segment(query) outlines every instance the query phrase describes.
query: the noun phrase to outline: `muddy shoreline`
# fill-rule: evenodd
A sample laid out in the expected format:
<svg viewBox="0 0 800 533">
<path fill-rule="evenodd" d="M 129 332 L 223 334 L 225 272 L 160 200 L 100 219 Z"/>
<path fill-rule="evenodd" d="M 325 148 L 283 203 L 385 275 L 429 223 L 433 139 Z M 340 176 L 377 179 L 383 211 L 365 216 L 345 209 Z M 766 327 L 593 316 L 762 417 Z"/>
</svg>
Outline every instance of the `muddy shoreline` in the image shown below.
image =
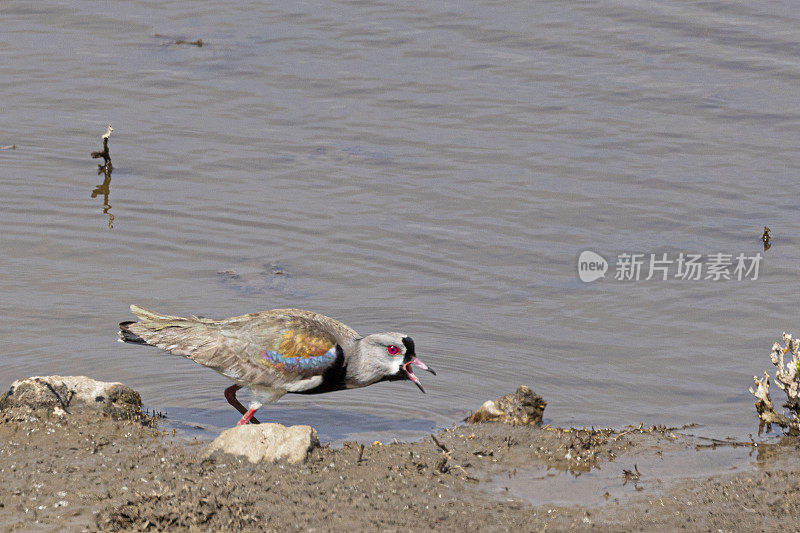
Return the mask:
<svg viewBox="0 0 800 533">
<path fill-rule="evenodd" d="M 0 524 L 5 532 L 38 529 L 95 530 L 231 529 L 264 530 L 449 530 L 523 531 L 584 529 L 643 530 L 686 527 L 693 530 L 793 529 L 800 519 L 800 448 L 795 438 L 769 444 L 712 441 L 692 435 L 692 428 L 640 427 L 594 430 L 520 426 L 492 423 L 452 427 L 420 442 L 364 445 L 349 442 L 338 448 L 323 446 L 314 450 L 304 464 L 251 464 L 241 458 L 218 453 L 203 459 L 200 452 L 206 443 L 180 438 L 141 421 L 115 419 L 112 415 L 83 408 L 66 414 L 45 410 L 0 412 Z M 664 461 L 693 466 L 694 477 L 687 479 L 664 477 Z M 731 461 L 731 474 L 702 475 L 702 464 Z"/>
</svg>

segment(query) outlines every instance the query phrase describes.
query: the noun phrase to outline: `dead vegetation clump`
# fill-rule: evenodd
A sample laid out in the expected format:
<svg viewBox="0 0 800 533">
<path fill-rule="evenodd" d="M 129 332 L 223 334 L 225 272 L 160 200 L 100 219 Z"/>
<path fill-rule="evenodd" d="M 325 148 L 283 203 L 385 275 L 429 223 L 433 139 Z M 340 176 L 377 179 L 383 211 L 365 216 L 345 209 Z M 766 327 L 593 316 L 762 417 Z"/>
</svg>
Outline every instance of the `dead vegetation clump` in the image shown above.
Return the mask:
<svg viewBox="0 0 800 533">
<path fill-rule="evenodd" d="M 774 342 L 770 356 L 770 360 L 776 368 L 775 383 L 786 394 L 786 401 L 782 406 L 788 410 L 789 414 L 776 410 L 769 389 L 769 375 L 765 370 L 763 380 L 754 375 L 755 391 L 752 387 L 748 390 L 756 398 L 755 405 L 759 420 L 759 435 L 765 429 L 770 432 L 772 424 L 779 426 L 787 433 L 793 435 L 800 435 L 800 339 L 795 339 L 791 334 L 783 333 L 782 337 L 783 345 L 778 342 Z M 786 362 L 787 355 L 792 358 Z"/>
</svg>

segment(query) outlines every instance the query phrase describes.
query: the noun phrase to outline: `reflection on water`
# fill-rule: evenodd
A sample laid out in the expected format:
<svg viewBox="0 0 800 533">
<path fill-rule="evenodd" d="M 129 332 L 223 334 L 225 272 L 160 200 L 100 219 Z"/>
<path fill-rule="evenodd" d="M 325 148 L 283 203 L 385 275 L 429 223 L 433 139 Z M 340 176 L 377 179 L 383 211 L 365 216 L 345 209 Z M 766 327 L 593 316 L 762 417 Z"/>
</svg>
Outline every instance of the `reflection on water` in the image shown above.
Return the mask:
<svg viewBox="0 0 800 533">
<path fill-rule="evenodd" d="M 102 174 L 104 176 L 104 180 L 102 184 L 97 185 L 91 194 L 91 198 L 95 198 L 99 195 L 103 195 L 103 213 L 108 216 L 108 228 L 113 229 L 114 216 L 110 211 L 111 207 L 109 201 L 111 178 L 113 167 L 111 161 L 109 160 L 103 165 L 98 164 L 98 175 Z"/>
<path fill-rule="evenodd" d="M 796 436 L 790 436 L 782 435 L 770 442 L 764 441 L 757 443 L 755 447 L 758 451 L 756 464 L 761 467 L 776 466 L 786 462 L 796 463 L 798 455 L 800 451 L 800 444 Z"/>
</svg>

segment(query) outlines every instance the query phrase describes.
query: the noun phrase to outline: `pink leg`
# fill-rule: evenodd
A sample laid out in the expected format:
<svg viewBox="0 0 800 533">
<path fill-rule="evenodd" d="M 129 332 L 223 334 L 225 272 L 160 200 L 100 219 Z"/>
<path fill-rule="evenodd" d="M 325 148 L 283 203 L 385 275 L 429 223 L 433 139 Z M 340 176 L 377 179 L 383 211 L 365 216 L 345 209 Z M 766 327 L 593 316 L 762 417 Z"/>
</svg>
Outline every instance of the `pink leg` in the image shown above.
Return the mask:
<svg viewBox="0 0 800 533">
<path fill-rule="evenodd" d="M 253 415 L 260 406 L 256 407 L 253 407 L 249 409 L 237 423 L 237 426 L 241 425 L 245 425 L 249 423 L 253 419 Z"/>
<path fill-rule="evenodd" d="M 235 384 L 225 389 L 224 395 L 229 404 L 236 408 L 244 417 L 239 421 L 239 425 L 245 424 L 249 421 L 250 423 L 257 424 L 261 423 L 253 416 L 255 410 L 251 413 L 240 403 L 236 397 L 236 392 L 243 387 L 239 386 L 241 385 Z M 246 416 L 248 420 L 244 420 Z M 249 412 L 249 418 L 247 416 Z"/>
</svg>

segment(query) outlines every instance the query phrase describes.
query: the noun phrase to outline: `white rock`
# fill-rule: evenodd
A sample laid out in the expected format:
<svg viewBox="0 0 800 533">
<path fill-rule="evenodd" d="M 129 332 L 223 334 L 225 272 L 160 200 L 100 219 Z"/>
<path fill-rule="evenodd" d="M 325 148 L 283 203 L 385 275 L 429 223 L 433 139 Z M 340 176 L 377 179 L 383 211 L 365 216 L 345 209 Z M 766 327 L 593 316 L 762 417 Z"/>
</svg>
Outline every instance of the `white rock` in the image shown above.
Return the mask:
<svg viewBox="0 0 800 533">
<path fill-rule="evenodd" d="M 252 463 L 285 460 L 290 463 L 304 462 L 307 458 L 310 451 L 319 445 L 319 440 L 316 432 L 311 426 L 301 425 L 288 427 L 274 423 L 263 423 L 238 426 L 225 430 L 204 450 L 203 456 L 206 457 L 217 451 L 234 455 L 244 456 Z"/>
<path fill-rule="evenodd" d="M 116 414 L 134 415 L 141 413 L 141 398 L 135 390 L 119 382 L 102 382 L 83 376 L 35 376 L 18 380 L 12 383 L 10 390 L 0 400 L 0 410 L 16 408 L 43 409 L 53 410 L 58 416 L 63 416 L 64 412 L 78 406 L 91 408 Z"/>
</svg>

